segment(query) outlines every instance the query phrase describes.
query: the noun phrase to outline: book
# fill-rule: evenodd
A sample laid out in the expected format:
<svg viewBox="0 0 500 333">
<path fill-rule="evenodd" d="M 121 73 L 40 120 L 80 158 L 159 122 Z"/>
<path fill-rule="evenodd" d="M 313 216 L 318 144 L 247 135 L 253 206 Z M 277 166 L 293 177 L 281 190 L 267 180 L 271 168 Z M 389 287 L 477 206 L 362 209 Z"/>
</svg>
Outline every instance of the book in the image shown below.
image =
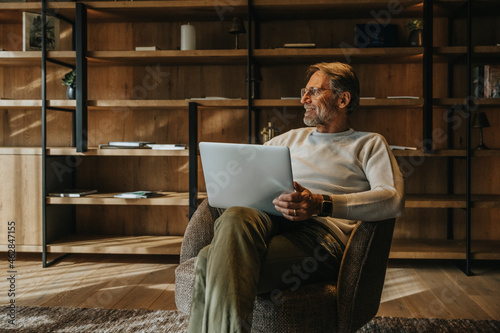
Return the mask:
<svg viewBox="0 0 500 333">
<path fill-rule="evenodd" d="M 136 148 L 143 147 L 147 147 L 148 144 L 154 144 L 154 142 L 142 141 L 112 141 L 108 143 L 108 146 L 123 147 L 133 147 L 131 148 L 138 147 Z"/>
<path fill-rule="evenodd" d="M 164 195 L 160 193 L 157 192 L 159 191 L 134 191 L 132 192 L 126 192 L 114 195 L 114 197 L 119 198 L 127 198 L 131 199 L 144 198 L 148 198 L 162 196 Z"/>
<path fill-rule="evenodd" d="M 99 149 L 150 149 L 150 147 L 146 146 L 123 146 L 115 145 L 103 144 L 99 144 Z"/>
<path fill-rule="evenodd" d="M 38 51 L 42 49 L 42 15 L 34 13 L 23 12 L 23 51 Z M 60 22 L 58 18 L 51 16 L 46 16 L 46 49 L 50 51 L 59 50 L 60 28 Z"/>
<path fill-rule="evenodd" d="M 82 189 L 70 189 L 59 192 L 57 192 L 49 193 L 49 196 L 58 197 L 80 197 L 95 193 L 97 193 L 97 190 L 93 189 L 94 190 Z"/>
<path fill-rule="evenodd" d="M 400 146 L 396 145 L 389 145 L 389 147 L 393 150 L 417 150 L 417 148 L 415 147 Z"/>
<path fill-rule="evenodd" d="M 151 51 L 162 50 L 159 47 L 155 46 L 137 46 L 136 48 L 135 46 L 135 51 Z"/>
<path fill-rule="evenodd" d="M 419 99 L 419 97 L 415 96 L 389 96 L 386 98 L 391 99 Z"/>
<path fill-rule="evenodd" d="M 155 150 L 184 150 L 186 149 L 186 145 L 182 144 L 148 144 L 147 147 L 152 149 Z"/>
<path fill-rule="evenodd" d="M 484 65 L 484 98 L 500 98 L 500 65 Z"/>
</svg>

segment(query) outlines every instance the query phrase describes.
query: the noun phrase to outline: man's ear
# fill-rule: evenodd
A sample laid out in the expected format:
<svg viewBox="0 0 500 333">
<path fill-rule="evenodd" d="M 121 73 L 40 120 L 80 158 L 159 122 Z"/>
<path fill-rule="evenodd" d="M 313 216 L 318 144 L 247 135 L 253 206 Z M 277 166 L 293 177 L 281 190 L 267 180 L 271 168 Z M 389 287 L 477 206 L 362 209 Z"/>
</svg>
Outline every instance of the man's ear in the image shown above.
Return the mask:
<svg viewBox="0 0 500 333">
<path fill-rule="evenodd" d="M 341 93 L 337 101 L 339 109 L 340 108 L 346 108 L 349 104 L 351 99 L 351 95 L 350 92 L 346 91 L 342 93 Z"/>
</svg>

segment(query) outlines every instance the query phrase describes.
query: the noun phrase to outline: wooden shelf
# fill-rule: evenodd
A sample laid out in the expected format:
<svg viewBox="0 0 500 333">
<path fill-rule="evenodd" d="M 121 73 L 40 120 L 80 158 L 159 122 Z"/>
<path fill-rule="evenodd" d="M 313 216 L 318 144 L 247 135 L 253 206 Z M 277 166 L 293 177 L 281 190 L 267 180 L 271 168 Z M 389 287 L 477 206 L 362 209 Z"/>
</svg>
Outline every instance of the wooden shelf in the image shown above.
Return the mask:
<svg viewBox="0 0 500 333">
<path fill-rule="evenodd" d="M 306 63 L 329 60 L 330 61 L 346 61 L 346 57 L 355 62 L 367 62 L 365 61 L 386 63 L 391 62 L 401 63 L 416 62 L 422 62 L 423 47 L 392 47 L 390 48 L 287 48 L 265 49 L 258 49 L 254 50 L 253 55 L 258 62 L 264 64 L 289 63 Z"/>
<path fill-rule="evenodd" d="M 121 192 L 117 192 L 115 193 L 99 193 L 76 198 L 62 197 L 47 197 L 46 200 L 47 204 L 82 205 L 130 205 L 153 206 L 189 206 L 189 195 L 187 192 L 183 193 L 175 192 L 159 192 L 165 195 L 161 197 L 135 199 L 115 198 L 114 195 Z M 201 193 L 197 196 L 199 202 L 206 198 L 206 194 Z"/>
<path fill-rule="evenodd" d="M 247 108 L 249 102 L 245 99 L 222 99 L 216 100 L 194 99 L 188 100 L 94 100 L 88 101 L 88 105 L 89 109 L 96 109 L 94 110 L 112 108 L 114 110 L 118 110 L 122 109 L 127 110 L 132 108 L 136 110 L 144 109 L 148 110 L 155 109 L 188 109 L 189 105 L 189 102 L 196 102 L 200 108 Z"/>
<path fill-rule="evenodd" d="M 42 106 L 42 100 L 26 100 L 4 99 L 0 99 L 0 109 L 40 109 Z M 47 100 L 47 107 L 60 108 L 65 108 L 76 109 L 76 100 Z"/>
<path fill-rule="evenodd" d="M 406 197 L 405 208 L 466 208 L 466 199 L 465 194 L 461 195 L 460 194 L 448 195 L 440 195 L 426 194 L 416 195 L 408 194 Z M 472 208 L 500 208 L 500 195 L 472 195 L 471 198 L 472 204 Z"/>
<path fill-rule="evenodd" d="M 47 150 L 47 155 L 54 156 L 62 156 L 66 155 L 73 156 L 156 156 L 189 157 L 189 150 L 164 150 L 142 149 L 143 148 L 135 149 L 100 149 L 96 147 L 89 147 L 88 152 L 77 152 L 75 147 L 48 147 Z"/>
<path fill-rule="evenodd" d="M 143 199 L 132 199 L 114 198 L 115 193 L 93 194 L 78 198 L 56 197 L 47 197 L 47 204 L 64 204 L 87 205 L 189 205 L 188 193 L 162 192 L 166 195 L 162 197 Z M 456 194 L 452 195 L 438 194 L 408 194 L 406 197 L 405 208 L 466 208 L 466 199 L 465 195 Z M 500 195 L 472 195 L 472 208 L 500 208 Z M 207 197 L 205 193 L 199 193 L 198 198 L 200 202 Z"/>
<path fill-rule="evenodd" d="M 118 51 L 88 51 L 87 56 L 89 65 L 139 65 L 152 64 L 150 63 L 165 65 L 199 65 L 222 64 L 238 64 L 245 65 L 247 60 L 247 50 L 240 49 L 238 50 L 221 49 L 219 50 L 169 50 L 147 51 L 136 51 L 132 50 Z"/>
<path fill-rule="evenodd" d="M 421 240 L 399 239 L 393 239 L 389 258 L 394 259 L 466 259 L 466 250 L 465 241 L 458 240 Z M 500 260 L 500 241 L 493 241 L 473 240 L 471 244 L 472 249 L 471 254 L 472 259 L 485 260 Z"/>
<path fill-rule="evenodd" d="M 84 235 L 72 235 L 46 245 L 49 253 L 79 253 L 124 254 L 142 254 L 165 255 L 179 255 L 183 236 L 106 236 Z"/>
<path fill-rule="evenodd" d="M 19 65 L 26 66 L 41 66 L 42 56 L 41 51 L 0 51 L 0 65 L 19 66 Z M 47 57 L 53 59 L 70 64 L 71 65 L 75 65 L 75 59 L 76 55 L 75 51 L 47 51 Z M 46 62 L 48 66 L 56 66 L 56 64 L 50 62 Z"/>
<path fill-rule="evenodd" d="M 245 99 L 224 99 L 216 100 L 194 99 L 188 100 L 92 100 L 88 101 L 88 107 L 95 110 L 113 108 L 113 110 L 143 109 L 149 110 L 154 109 L 175 109 L 188 108 L 190 102 L 196 102 L 200 108 L 225 108 L 246 109 L 248 106 L 248 101 Z M 382 108 L 415 108 L 422 107 L 423 103 L 423 99 L 390 99 L 383 98 L 379 99 L 362 99 L 359 107 Z M 259 99 L 253 100 L 253 107 L 258 108 L 291 107 L 303 108 L 303 105 L 298 98 L 296 99 Z"/>
<path fill-rule="evenodd" d="M 344 61 L 347 54 L 355 62 L 379 62 L 383 63 L 392 62 L 402 63 L 413 62 L 418 62 L 422 61 L 423 47 L 394 47 L 392 48 L 288 48 L 264 49 L 255 49 L 252 54 L 260 64 L 285 63 L 306 63 L 324 60 L 324 59 Z M 187 65 L 234 64 L 245 65 L 247 60 L 247 50 L 220 49 L 222 50 L 189 50 L 185 51 L 175 50 L 141 51 L 126 50 L 122 51 L 88 51 L 89 65 L 142 65 L 154 63 L 166 65 Z"/>
</svg>

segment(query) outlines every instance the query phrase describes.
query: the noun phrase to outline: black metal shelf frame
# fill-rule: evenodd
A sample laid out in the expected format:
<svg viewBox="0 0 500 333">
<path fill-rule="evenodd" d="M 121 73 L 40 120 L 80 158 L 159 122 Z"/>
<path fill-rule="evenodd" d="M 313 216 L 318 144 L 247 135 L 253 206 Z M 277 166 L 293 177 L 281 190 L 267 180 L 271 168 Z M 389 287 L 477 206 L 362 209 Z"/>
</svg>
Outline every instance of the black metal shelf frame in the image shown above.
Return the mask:
<svg viewBox="0 0 500 333">
<path fill-rule="evenodd" d="M 77 87 L 76 98 L 76 109 L 73 114 L 73 144 L 79 152 L 84 152 L 88 149 L 87 124 L 87 10 L 86 4 L 78 2 L 76 6 L 75 22 L 73 26 L 73 37 L 76 54 Z M 423 87 L 424 104 L 423 109 L 423 131 L 424 153 L 433 153 L 433 87 L 432 83 L 433 71 L 433 0 L 424 0 L 423 18 L 424 26 Z M 47 247 L 46 186 L 47 176 L 46 115 L 48 109 L 46 95 L 46 61 L 69 67 L 73 66 L 47 58 L 45 43 L 45 33 L 42 33 L 42 155 L 43 235 L 43 261 L 44 267 L 51 264 L 47 262 Z M 247 0 L 248 37 L 247 43 L 248 143 L 254 143 L 258 141 L 258 125 L 259 113 L 253 108 L 254 90 L 253 74 L 255 64 L 253 57 L 253 31 L 255 18 L 252 0 Z M 189 110 L 189 219 L 197 208 L 198 184 L 197 178 L 198 170 L 197 163 L 198 147 L 198 103 L 190 102 Z M 466 154 L 466 247 L 465 274 L 471 275 L 471 161 L 472 157 L 471 142 L 471 128 L 470 105 L 467 105 Z M 473 51 L 471 38 L 472 22 L 472 0 L 466 0 L 467 20 L 467 95 L 472 97 L 471 90 L 472 55 Z M 42 0 L 42 28 L 45 32 L 45 18 L 46 13 L 52 13 L 47 7 L 46 2 L 51 0 Z M 74 111 L 58 108 L 49 108 L 54 110 L 67 111 Z M 257 24 L 254 29 L 259 29 Z"/>
<path fill-rule="evenodd" d="M 48 58 L 46 44 L 47 14 L 54 16 L 67 22 L 72 24 L 73 42 L 73 49 L 75 46 L 75 23 L 61 15 L 47 8 L 47 0 L 42 0 L 41 14 L 42 22 L 42 32 L 41 81 L 41 90 L 42 108 L 41 112 L 42 152 L 41 156 L 42 172 L 42 257 L 43 267 L 46 267 L 64 258 L 67 254 L 59 256 L 52 260 L 48 261 L 48 253 L 47 249 L 48 237 L 48 216 L 46 198 L 48 192 L 47 187 L 47 165 L 48 161 L 47 150 L 47 111 L 50 110 L 66 112 L 72 112 L 73 120 L 78 112 L 78 107 L 76 111 L 71 109 L 53 107 L 49 107 L 47 101 L 47 62 L 74 69 L 73 65 L 54 59 Z M 75 139 L 76 132 L 73 126 L 73 142 Z M 77 61 L 76 68 L 81 68 Z M 82 86 L 80 82 L 80 87 Z"/>
</svg>

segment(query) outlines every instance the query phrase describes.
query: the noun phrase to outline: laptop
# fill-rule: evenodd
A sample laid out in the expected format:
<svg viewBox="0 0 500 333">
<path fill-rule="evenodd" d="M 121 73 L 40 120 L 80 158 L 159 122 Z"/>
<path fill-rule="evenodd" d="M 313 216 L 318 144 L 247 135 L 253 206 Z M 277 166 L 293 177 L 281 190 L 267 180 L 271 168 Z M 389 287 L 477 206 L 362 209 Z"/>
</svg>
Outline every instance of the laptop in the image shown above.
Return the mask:
<svg viewBox="0 0 500 333">
<path fill-rule="evenodd" d="M 203 171 L 207 192 L 209 204 L 214 207 L 221 208 L 226 208 L 234 206 L 241 206 L 255 208 L 273 215 L 283 215 L 274 208 L 272 201 L 281 194 L 293 192 L 293 180 L 290 153 L 288 147 L 208 142 L 200 142 L 199 146 Z"/>
</svg>

